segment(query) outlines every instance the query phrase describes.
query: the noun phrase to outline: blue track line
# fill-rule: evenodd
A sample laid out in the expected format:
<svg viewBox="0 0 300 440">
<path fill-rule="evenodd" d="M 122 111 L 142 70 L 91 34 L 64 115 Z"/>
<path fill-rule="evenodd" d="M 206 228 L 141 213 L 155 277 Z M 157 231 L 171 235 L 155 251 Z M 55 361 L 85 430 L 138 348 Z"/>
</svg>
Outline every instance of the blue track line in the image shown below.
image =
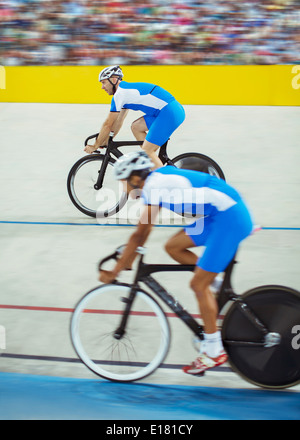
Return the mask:
<svg viewBox="0 0 300 440">
<path fill-rule="evenodd" d="M 40 225 L 63 226 L 107 226 L 114 227 L 118 226 L 123 227 L 135 227 L 135 224 L 119 223 L 87 223 L 65 222 L 52 222 L 30 221 L 0 221 L 0 224 L 13 224 L 36 225 Z M 300 227 L 263 227 L 260 229 L 265 230 L 295 230 L 299 231 Z M 155 227 L 169 227 L 182 228 L 184 225 L 155 225 Z"/>
</svg>

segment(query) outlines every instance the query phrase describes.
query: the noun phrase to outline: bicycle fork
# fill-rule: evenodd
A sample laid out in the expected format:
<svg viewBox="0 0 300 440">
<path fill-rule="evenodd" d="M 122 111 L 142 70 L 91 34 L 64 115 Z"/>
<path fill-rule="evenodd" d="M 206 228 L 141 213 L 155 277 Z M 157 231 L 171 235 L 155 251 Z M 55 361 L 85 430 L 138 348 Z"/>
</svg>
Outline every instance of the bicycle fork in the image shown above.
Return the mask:
<svg viewBox="0 0 300 440">
<path fill-rule="evenodd" d="M 95 183 L 94 188 L 96 190 L 97 190 L 101 189 L 103 185 L 103 181 L 107 166 L 109 162 L 109 155 L 107 152 L 104 156 L 100 170 L 98 172 L 97 182 Z"/>
<path fill-rule="evenodd" d="M 119 326 L 116 330 L 114 334 L 114 338 L 118 340 L 122 339 L 126 332 L 126 327 L 127 323 L 130 313 L 133 301 L 134 301 L 138 288 L 138 286 L 134 285 L 131 289 L 130 293 L 128 297 L 122 297 L 122 301 L 126 304 L 124 310 L 122 314 L 122 318 Z"/>
</svg>

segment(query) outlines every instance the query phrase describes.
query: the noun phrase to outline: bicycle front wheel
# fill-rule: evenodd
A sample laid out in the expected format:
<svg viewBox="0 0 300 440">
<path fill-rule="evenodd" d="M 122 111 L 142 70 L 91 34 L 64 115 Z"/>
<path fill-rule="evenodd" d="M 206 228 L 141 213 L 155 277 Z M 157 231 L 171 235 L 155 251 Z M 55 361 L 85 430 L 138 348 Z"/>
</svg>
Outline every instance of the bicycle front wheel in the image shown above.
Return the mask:
<svg viewBox="0 0 300 440">
<path fill-rule="evenodd" d="M 245 379 L 254 384 L 262 387 L 275 389 L 291 387 L 300 381 L 300 338 L 296 336 L 300 326 L 300 293 L 287 287 L 270 285 L 256 288 L 245 293 L 241 298 L 248 306 L 252 312 L 268 330 L 269 334 L 265 337 L 253 320 L 249 319 L 238 302 L 233 303 L 225 317 L 222 329 L 222 335 L 225 347 L 229 357 L 229 362 L 235 371 Z"/>
<path fill-rule="evenodd" d="M 74 164 L 69 173 L 67 181 L 67 187 L 69 196 L 72 202 L 80 211 L 89 216 L 97 218 L 103 218 L 108 217 L 116 213 L 124 206 L 127 201 L 127 196 L 122 187 L 121 183 L 114 178 L 113 168 L 115 160 L 110 157 L 105 173 L 103 181 L 103 187 L 97 191 L 94 187 L 97 181 L 104 157 L 102 154 L 95 154 L 93 155 L 88 155 L 80 159 Z"/>
<path fill-rule="evenodd" d="M 225 176 L 221 168 L 214 160 L 207 156 L 199 153 L 189 153 L 185 153 L 178 156 L 171 160 L 175 166 L 179 168 L 200 171 L 208 174 L 213 175 L 221 179 L 225 180 Z"/>
<path fill-rule="evenodd" d="M 123 313 L 130 290 L 130 286 L 114 284 L 97 287 L 86 294 L 79 302 L 72 316 L 71 325 L 71 339 L 76 352 L 83 363 L 97 375 L 110 380 L 124 382 L 139 380 L 149 375 L 156 370 L 163 361 L 168 351 L 170 343 L 170 331 L 166 315 L 154 298 L 145 292 L 138 291 L 134 300 L 126 326 L 124 336 L 120 338 L 116 337 L 116 332 L 120 325 Z"/>
</svg>

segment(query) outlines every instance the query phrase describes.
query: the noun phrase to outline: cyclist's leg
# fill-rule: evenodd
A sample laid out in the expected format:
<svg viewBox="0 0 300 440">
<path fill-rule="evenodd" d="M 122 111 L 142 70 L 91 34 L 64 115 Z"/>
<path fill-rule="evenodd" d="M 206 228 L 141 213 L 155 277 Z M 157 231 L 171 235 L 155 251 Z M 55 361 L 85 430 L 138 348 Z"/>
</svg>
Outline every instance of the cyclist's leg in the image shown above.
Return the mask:
<svg viewBox="0 0 300 440">
<path fill-rule="evenodd" d="M 149 142 L 145 140 L 147 133 L 155 119 L 155 117 L 146 115 L 136 120 L 132 123 L 131 128 L 133 134 L 138 141 L 143 141 L 142 149 L 147 153 L 152 160 L 155 166 L 154 168 L 158 168 L 163 165 L 161 161 L 155 153 L 160 146 Z"/>
<path fill-rule="evenodd" d="M 164 143 L 168 141 L 173 132 L 181 125 L 185 118 L 185 113 L 183 107 L 178 102 L 174 100 L 163 108 L 159 113 L 152 123 L 150 127 L 144 142 L 142 148 L 149 156 L 153 161 L 155 165 L 155 168 L 162 166 L 162 163 L 155 153 Z"/>
<path fill-rule="evenodd" d="M 166 252 L 176 261 L 181 264 L 195 265 L 198 259 L 197 255 L 192 252 L 188 249 L 195 246 L 194 242 L 191 239 L 185 232 L 185 230 L 181 230 L 173 236 L 166 242 L 165 247 Z"/>
<path fill-rule="evenodd" d="M 167 253 L 174 259 L 181 264 L 187 264 L 196 265 L 199 256 L 189 250 L 189 248 L 204 245 L 209 235 L 211 227 L 211 219 L 202 217 L 184 230 L 180 231 L 168 240 L 165 246 Z M 209 333 L 213 333 L 217 331 L 216 326 L 216 321 L 218 310 L 217 304 L 209 289 L 209 287 L 217 274 L 216 273 L 208 272 L 197 267 L 193 278 L 191 282 L 191 289 L 195 292 L 202 314 L 208 318 L 204 320 L 205 330 Z"/>
<path fill-rule="evenodd" d="M 205 250 L 202 256 L 198 260 L 194 276 L 191 282 L 191 286 L 195 293 L 204 324 L 204 343 L 201 344 L 201 354 L 191 365 L 183 368 L 183 371 L 189 374 L 201 374 L 207 369 L 215 366 L 220 365 L 226 361 L 227 357 L 223 350 L 221 335 L 217 327 L 217 322 L 218 308 L 217 303 L 210 289 L 211 284 L 217 274 L 224 271 L 229 263 L 232 259 L 241 241 L 251 233 L 253 226 L 250 215 L 242 200 L 227 211 L 220 212 L 213 217 L 203 219 L 202 232 L 201 231 L 201 219 L 196 221 L 192 228 L 186 228 L 186 232 L 196 245 L 205 245 Z M 200 227 L 198 235 L 197 233 L 197 222 Z"/>
<path fill-rule="evenodd" d="M 201 345 L 201 352 L 206 352 L 212 359 L 208 364 L 213 366 L 218 365 L 226 361 L 226 357 L 223 352 L 223 347 L 220 333 L 217 328 L 217 324 L 218 306 L 214 296 L 210 290 L 210 286 L 217 274 L 213 272 L 206 271 L 197 266 L 190 285 L 196 296 L 200 312 L 204 321 L 205 337 L 205 341 Z M 213 221 L 210 217 L 205 218 L 201 218 L 185 229 L 179 232 L 169 239 L 165 246 L 169 255 L 181 264 L 191 264 L 196 265 L 198 259 L 197 255 L 187 249 L 197 246 L 204 245 L 210 234 Z M 200 367 L 194 365 L 194 362 L 191 366 L 183 368 L 186 373 L 196 374 L 203 371 L 208 367 L 202 365 L 198 357 L 197 361 Z"/>
<path fill-rule="evenodd" d="M 209 221 L 209 231 L 207 231 L 207 226 L 205 226 L 205 232 L 210 232 L 205 234 L 205 250 L 203 254 L 198 260 L 197 265 L 204 270 L 218 273 L 224 271 L 236 253 L 241 241 L 251 234 L 253 229 L 253 222 L 250 214 L 242 199 L 238 203 L 226 211 L 220 212 Z M 195 235 L 195 240 L 196 244 L 199 243 L 199 238 Z M 203 240 L 201 240 L 201 244 L 203 244 Z"/>
<path fill-rule="evenodd" d="M 185 113 L 183 107 L 176 101 L 172 101 L 161 110 L 155 118 L 151 117 L 148 122 L 149 117 L 145 116 L 149 130 L 145 140 L 149 142 L 156 145 L 161 146 L 170 138 L 172 134 L 183 122 L 185 118 Z M 149 126 L 149 122 L 151 122 L 151 126 Z"/>
<path fill-rule="evenodd" d="M 218 306 L 213 294 L 210 289 L 210 285 L 213 281 L 217 274 L 224 271 L 234 256 L 240 243 L 245 237 L 251 233 L 252 227 L 252 221 L 248 211 L 243 202 L 241 201 L 228 210 L 217 214 L 213 217 L 204 218 L 202 226 L 203 231 L 201 234 L 201 219 L 196 221 L 193 227 L 186 228 L 187 233 L 197 246 L 201 245 L 205 245 L 205 249 L 202 255 L 198 260 L 194 276 L 191 282 L 191 286 L 196 296 L 204 323 L 205 335 L 209 341 L 210 335 L 215 335 L 216 344 L 209 344 L 212 350 L 207 350 L 207 354 L 211 357 L 217 356 L 217 350 L 221 351 L 222 347 L 221 342 L 221 338 L 217 331 L 217 324 Z"/>
<path fill-rule="evenodd" d="M 198 267 L 197 263 L 200 259 L 194 254 L 194 260 L 192 264 L 197 265 L 193 277 L 191 281 L 190 285 L 196 296 L 201 314 L 203 318 L 205 331 L 207 333 L 215 333 L 217 330 L 216 324 L 218 309 L 216 301 L 210 289 L 210 285 L 218 273 L 216 272 L 208 270 L 204 270 L 200 267 Z M 196 246 L 205 246 L 212 232 L 213 224 L 213 219 L 210 217 L 201 217 L 192 224 L 186 227 L 184 231 L 186 238 L 185 240 L 181 239 L 182 243 L 190 243 L 189 247 Z"/>
<path fill-rule="evenodd" d="M 210 289 L 210 286 L 215 278 L 217 274 L 216 272 L 207 271 L 200 268 L 201 267 L 196 267 L 193 278 L 192 279 L 190 285 L 196 296 L 204 324 L 205 334 L 215 334 L 218 330 L 217 325 L 218 307 L 217 302 L 215 298 Z"/>
<path fill-rule="evenodd" d="M 204 233 L 199 235 L 194 234 L 190 236 L 196 245 L 205 245 L 205 250 L 197 262 L 198 271 L 196 269 L 191 285 L 197 297 L 205 325 L 205 332 L 210 333 L 216 332 L 217 304 L 208 297 L 214 298 L 209 288 L 209 286 L 217 274 L 224 271 L 234 256 L 241 241 L 251 233 L 253 226 L 250 215 L 242 200 L 226 211 L 220 212 L 213 217 L 204 219 L 205 223 Z"/>
<path fill-rule="evenodd" d="M 137 141 L 144 141 L 146 137 L 148 131 L 153 121 L 150 121 L 147 116 L 142 116 L 133 122 L 131 126 L 131 130 L 133 134 Z M 150 118 L 153 119 L 155 118 Z"/>
<path fill-rule="evenodd" d="M 170 256 L 176 261 L 181 264 L 187 264 L 196 265 L 198 259 L 197 255 L 187 249 L 195 247 L 203 246 L 205 243 L 209 234 L 210 228 L 211 219 L 208 217 L 201 217 L 191 224 L 185 227 L 185 228 L 174 235 L 167 241 L 165 245 L 165 249 Z"/>
<path fill-rule="evenodd" d="M 197 300 L 200 313 L 202 317 L 204 328 L 204 340 L 201 344 L 199 357 L 189 366 L 182 368 L 187 373 L 193 374 L 202 373 L 207 369 L 222 364 L 227 360 L 222 341 L 221 333 L 218 329 L 217 323 L 218 311 L 219 313 L 218 306 L 216 299 L 211 290 L 210 287 L 218 273 L 204 270 L 200 267 L 196 267 L 190 286 L 194 292 Z"/>
<path fill-rule="evenodd" d="M 192 252 L 187 249 L 194 247 L 204 246 L 210 233 L 211 225 L 212 221 L 210 217 L 201 217 L 191 224 L 187 226 L 182 230 L 177 233 L 168 240 L 165 245 L 165 248 L 167 252 L 173 259 L 181 264 L 187 264 L 196 265 L 198 260 L 198 256 Z"/>
<path fill-rule="evenodd" d="M 156 152 L 160 147 L 161 146 L 150 142 L 145 139 L 142 146 L 143 151 L 145 151 L 150 158 L 154 164 L 153 170 L 159 168 L 163 166 L 163 164 L 159 157 L 157 156 Z"/>
</svg>

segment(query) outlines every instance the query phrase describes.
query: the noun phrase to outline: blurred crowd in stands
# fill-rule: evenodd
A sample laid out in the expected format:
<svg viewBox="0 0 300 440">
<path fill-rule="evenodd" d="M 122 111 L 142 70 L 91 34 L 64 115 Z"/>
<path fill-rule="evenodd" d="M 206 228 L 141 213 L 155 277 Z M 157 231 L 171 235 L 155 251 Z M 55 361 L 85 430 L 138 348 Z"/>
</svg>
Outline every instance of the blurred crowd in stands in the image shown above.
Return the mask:
<svg viewBox="0 0 300 440">
<path fill-rule="evenodd" d="M 254 64 L 300 64 L 300 0 L 234 0 L 105 0 L 0 0 L 0 64 L 5 66 L 18 65 L 108 65 L 112 64 L 131 65 L 176 65 Z"/>
</svg>

